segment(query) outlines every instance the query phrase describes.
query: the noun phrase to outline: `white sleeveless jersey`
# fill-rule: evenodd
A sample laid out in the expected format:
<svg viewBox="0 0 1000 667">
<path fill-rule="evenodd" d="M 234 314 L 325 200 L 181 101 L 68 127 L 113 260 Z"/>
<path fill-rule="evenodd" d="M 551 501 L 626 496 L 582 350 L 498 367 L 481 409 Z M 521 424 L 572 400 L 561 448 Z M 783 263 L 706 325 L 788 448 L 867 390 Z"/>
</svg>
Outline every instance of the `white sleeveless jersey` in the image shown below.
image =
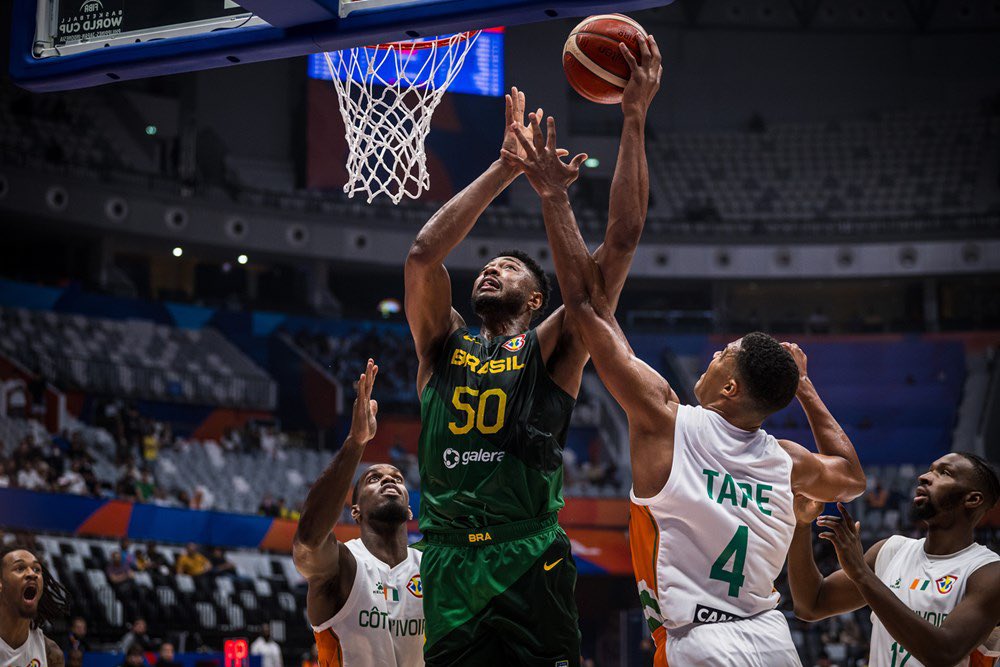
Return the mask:
<svg viewBox="0 0 1000 667">
<path fill-rule="evenodd" d="M 34 629 L 29 631 L 28 639 L 17 649 L 12 648 L 0 637 L 0 667 L 47 667 L 46 641 L 42 629 Z"/>
<path fill-rule="evenodd" d="M 422 602 L 423 594 L 419 571 L 421 552 L 408 547 L 406 559 L 392 568 L 372 555 L 358 538 L 345 543 L 357 560 L 357 570 L 351 592 L 344 606 L 330 619 L 319 626 L 313 626 L 321 667 L 419 667 L 423 665 L 423 650 L 425 623 Z"/>
<path fill-rule="evenodd" d="M 880 550 L 876 560 L 875 571 L 880 580 L 885 583 L 908 608 L 932 624 L 939 627 L 964 596 L 969 577 L 979 568 L 990 563 L 1000 561 L 1000 556 L 981 545 L 975 543 L 957 553 L 941 556 L 927 554 L 924 550 L 925 539 L 917 540 L 897 535 L 888 538 Z M 892 638 L 874 612 L 871 616 L 873 626 L 869 664 L 872 667 L 902 667 L 904 660 L 907 667 L 923 667 L 921 663 Z M 971 664 L 967 657 L 957 665 L 963 667 Z"/>
<path fill-rule="evenodd" d="M 676 420 L 672 469 L 667 483 L 655 497 L 640 499 L 631 492 L 630 535 L 634 570 L 644 611 L 655 639 L 662 640 L 665 631 L 695 623 L 712 623 L 750 617 L 775 608 L 780 597 L 772 585 L 782 568 L 792 538 L 795 522 L 790 481 L 792 461 L 774 437 L 761 430 L 749 433 L 730 424 L 716 413 L 696 406 L 679 406 Z"/>
</svg>

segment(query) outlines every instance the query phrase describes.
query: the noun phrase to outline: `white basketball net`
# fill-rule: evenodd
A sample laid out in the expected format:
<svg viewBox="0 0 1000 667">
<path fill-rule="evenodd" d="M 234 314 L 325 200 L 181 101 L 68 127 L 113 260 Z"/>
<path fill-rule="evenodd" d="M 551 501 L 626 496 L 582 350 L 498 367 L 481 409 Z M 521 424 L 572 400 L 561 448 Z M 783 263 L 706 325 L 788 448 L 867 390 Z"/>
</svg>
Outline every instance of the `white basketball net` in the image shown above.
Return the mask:
<svg viewBox="0 0 1000 667">
<path fill-rule="evenodd" d="M 426 42 L 399 42 L 376 47 L 360 47 L 324 55 L 337 92 L 349 150 L 347 163 L 348 181 L 343 189 L 350 197 L 359 192 L 366 193 L 369 204 L 378 194 L 386 194 L 396 205 L 404 197 L 417 198 L 430 186 L 424 147 L 434 111 L 462 66 L 467 55 L 480 33 L 474 31 Z M 424 57 L 423 62 L 413 56 L 419 52 Z"/>
</svg>

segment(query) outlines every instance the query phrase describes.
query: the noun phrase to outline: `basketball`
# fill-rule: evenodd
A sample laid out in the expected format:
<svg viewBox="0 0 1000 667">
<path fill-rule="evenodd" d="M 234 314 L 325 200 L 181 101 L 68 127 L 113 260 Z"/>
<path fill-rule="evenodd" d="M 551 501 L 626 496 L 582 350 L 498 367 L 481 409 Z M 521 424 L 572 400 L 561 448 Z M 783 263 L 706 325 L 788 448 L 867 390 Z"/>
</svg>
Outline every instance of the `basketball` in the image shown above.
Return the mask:
<svg viewBox="0 0 1000 667">
<path fill-rule="evenodd" d="M 619 48 L 619 43 L 625 43 L 639 61 L 640 60 L 639 41 L 648 35 L 639 23 L 622 14 L 604 14 L 587 17 L 571 31 L 563 50 L 563 64 L 568 81 L 575 90 L 586 99 L 601 104 L 617 104 L 621 102 L 624 88 L 630 76 L 630 69 Z"/>
</svg>

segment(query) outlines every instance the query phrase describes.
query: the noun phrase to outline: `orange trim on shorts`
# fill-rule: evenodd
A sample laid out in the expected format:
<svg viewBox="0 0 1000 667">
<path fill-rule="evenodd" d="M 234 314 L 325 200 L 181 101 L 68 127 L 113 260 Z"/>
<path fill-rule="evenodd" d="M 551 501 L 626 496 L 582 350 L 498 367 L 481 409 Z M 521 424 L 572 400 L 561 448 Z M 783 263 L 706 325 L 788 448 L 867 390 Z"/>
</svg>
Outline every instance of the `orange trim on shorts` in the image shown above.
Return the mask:
<svg viewBox="0 0 1000 667">
<path fill-rule="evenodd" d="M 657 564 L 660 542 L 660 530 L 649 508 L 630 502 L 629 525 L 629 539 L 633 570 L 637 584 L 642 581 L 656 593 L 657 589 Z M 668 667 L 665 648 L 667 633 L 665 627 L 661 626 L 651 633 L 657 650 L 654 654 L 653 667 Z"/>
<path fill-rule="evenodd" d="M 314 633 L 318 650 L 318 658 L 320 667 L 343 667 L 343 653 L 341 643 L 338 635 L 334 632 L 331 627 L 321 633 Z"/>
<path fill-rule="evenodd" d="M 980 651 L 976 650 L 969 656 L 969 667 L 994 667 L 997 663 L 997 659 L 995 658 L 984 656 Z"/>
</svg>

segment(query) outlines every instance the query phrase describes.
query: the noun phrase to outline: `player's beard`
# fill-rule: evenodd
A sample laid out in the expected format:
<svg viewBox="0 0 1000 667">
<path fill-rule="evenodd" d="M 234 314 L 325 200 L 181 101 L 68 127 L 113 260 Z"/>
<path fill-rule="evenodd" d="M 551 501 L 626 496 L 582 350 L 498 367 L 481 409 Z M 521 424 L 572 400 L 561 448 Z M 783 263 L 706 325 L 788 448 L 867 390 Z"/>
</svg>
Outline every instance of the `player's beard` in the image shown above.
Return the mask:
<svg viewBox="0 0 1000 667">
<path fill-rule="evenodd" d="M 523 308 L 524 302 L 520 295 L 502 289 L 499 293 L 478 293 L 473 296 L 471 303 L 473 310 L 480 319 L 485 322 L 494 322 L 511 320 L 516 318 Z"/>
<path fill-rule="evenodd" d="M 402 502 L 389 501 L 374 507 L 367 517 L 369 521 L 373 521 L 390 524 L 396 524 L 405 522 L 409 519 L 408 506 Z"/>
<path fill-rule="evenodd" d="M 929 521 L 944 511 L 953 509 L 959 505 L 966 492 L 961 489 L 957 489 L 940 500 L 940 504 L 936 503 L 932 497 L 926 496 L 926 501 L 920 504 L 912 503 L 910 507 L 910 518 L 914 521 Z"/>
</svg>

